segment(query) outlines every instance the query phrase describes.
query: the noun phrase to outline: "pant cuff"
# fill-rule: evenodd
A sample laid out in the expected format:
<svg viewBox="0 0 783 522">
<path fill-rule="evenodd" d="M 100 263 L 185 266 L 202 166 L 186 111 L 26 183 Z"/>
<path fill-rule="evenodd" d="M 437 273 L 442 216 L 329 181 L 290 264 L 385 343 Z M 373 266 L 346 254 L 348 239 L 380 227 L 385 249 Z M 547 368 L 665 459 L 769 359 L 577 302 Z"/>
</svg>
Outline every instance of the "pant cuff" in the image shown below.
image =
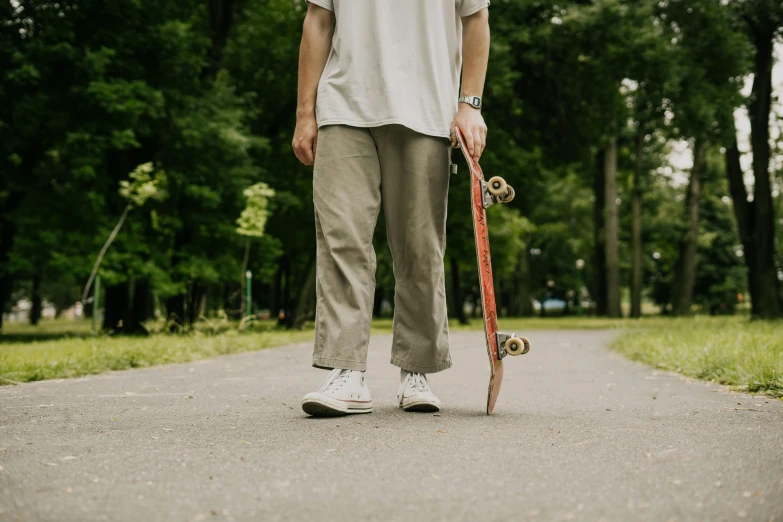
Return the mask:
<svg viewBox="0 0 783 522">
<path fill-rule="evenodd" d="M 452 363 L 451 359 L 438 364 L 434 366 L 422 366 L 410 363 L 409 361 L 396 357 L 392 357 L 390 361 L 392 365 L 396 366 L 406 371 L 418 373 L 423 373 L 427 374 L 436 373 L 447 369 L 451 367 Z"/>
<path fill-rule="evenodd" d="M 331 370 L 336 368 L 349 370 L 366 371 L 367 365 L 366 361 L 344 360 L 345 359 L 317 357 L 315 355 L 312 360 L 312 366 L 318 368 Z"/>
</svg>

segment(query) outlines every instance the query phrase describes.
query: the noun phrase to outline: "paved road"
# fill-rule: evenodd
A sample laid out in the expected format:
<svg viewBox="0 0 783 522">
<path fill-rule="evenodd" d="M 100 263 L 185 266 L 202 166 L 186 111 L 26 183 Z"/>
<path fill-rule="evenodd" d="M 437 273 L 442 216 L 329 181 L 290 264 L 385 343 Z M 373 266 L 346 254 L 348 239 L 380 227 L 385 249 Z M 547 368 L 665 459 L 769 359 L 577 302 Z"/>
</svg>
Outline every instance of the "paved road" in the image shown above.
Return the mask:
<svg viewBox="0 0 783 522">
<path fill-rule="evenodd" d="M 533 332 L 534 349 L 526 356 L 507 359 L 506 380 L 494 415 L 483 415 L 488 367 L 480 333 L 452 334 L 454 368 L 430 378 L 445 407 L 440 415 L 403 413 L 394 404 L 399 372 L 387 364 L 391 338 L 373 337 L 368 377 L 376 408 L 370 415 L 331 419 L 308 419 L 299 408 L 300 395 L 316 387 L 326 373 L 308 366 L 310 347 L 305 344 L 181 365 L 114 373 L 85 379 L 37 383 L 0 388 L 0 520 L 69 521 L 393 520 L 520 520 L 543 521 L 572 520 L 754 520 L 783 520 L 783 402 L 735 393 L 628 362 L 604 348 L 611 334 L 596 332 Z"/>
</svg>

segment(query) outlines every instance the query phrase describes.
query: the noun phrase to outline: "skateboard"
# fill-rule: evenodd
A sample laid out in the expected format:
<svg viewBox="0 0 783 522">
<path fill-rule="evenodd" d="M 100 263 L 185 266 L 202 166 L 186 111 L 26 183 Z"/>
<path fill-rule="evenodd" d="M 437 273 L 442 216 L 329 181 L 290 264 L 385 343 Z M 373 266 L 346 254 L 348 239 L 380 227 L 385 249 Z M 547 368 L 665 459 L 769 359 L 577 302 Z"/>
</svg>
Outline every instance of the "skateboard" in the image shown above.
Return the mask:
<svg viewBox="0 0 783 522">
<path fill-rule="evenodd" d="M 487 415 L 493 412 L 503 379 L 503 358 L 507 355 L 517 356 L 527 353 L 530 348 L 529 340 L 514 333 L 508 334 L 498 331 L 498 327 L 486 213 L 486 209 L 497 203 L 510 203 L 515 197 L 514 189 L 501 177 L 495 176 L 485 181 L 482 170 L 477 162 L 470 156 L 461 129 L 455 128 L 458 145 L 462 151 L 469 168 L 471 181 L 471 202 L 478 269 L 487 352 L 490 364 L 490 376 L 487 399 Z M 456 173 L 456 164 L 452 164 L 452 173 Z"/>
</svg>

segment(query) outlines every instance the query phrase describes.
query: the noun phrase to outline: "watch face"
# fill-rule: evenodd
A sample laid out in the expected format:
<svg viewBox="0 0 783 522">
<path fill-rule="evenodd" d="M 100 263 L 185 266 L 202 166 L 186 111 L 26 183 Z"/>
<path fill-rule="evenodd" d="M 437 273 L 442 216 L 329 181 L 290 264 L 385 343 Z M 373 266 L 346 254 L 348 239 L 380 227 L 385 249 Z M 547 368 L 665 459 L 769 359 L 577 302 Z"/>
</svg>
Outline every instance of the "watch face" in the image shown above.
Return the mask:
<svg viewBox="0 0 783 522">
<path fill-rule="evenodd" d="M 478 97 L 473 97 L 472 100 L 472 105 L 477 108 L 479 108 L 481 105 L 481 99 Z"/>
</svg>

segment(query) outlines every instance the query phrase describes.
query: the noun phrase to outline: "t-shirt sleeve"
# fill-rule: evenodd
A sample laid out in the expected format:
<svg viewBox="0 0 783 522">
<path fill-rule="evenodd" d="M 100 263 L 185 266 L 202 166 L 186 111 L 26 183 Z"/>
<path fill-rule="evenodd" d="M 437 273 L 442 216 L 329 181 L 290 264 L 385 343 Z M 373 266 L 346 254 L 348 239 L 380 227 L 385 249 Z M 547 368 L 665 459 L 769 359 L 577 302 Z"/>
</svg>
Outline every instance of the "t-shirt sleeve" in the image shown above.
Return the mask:
<svg viewBox="0 0 783 522">
<path fill-rule="evenodd" d="M 306 0 L 310 3 L 314 4 L 331 11 L 334 11 L 333 0 Z"/>
<path fill-rule="evenodd" d="M 457 14 L 461 17 L 469 16 L 490 5 L 490 0 L 457 0 Z"/>
</svg>

